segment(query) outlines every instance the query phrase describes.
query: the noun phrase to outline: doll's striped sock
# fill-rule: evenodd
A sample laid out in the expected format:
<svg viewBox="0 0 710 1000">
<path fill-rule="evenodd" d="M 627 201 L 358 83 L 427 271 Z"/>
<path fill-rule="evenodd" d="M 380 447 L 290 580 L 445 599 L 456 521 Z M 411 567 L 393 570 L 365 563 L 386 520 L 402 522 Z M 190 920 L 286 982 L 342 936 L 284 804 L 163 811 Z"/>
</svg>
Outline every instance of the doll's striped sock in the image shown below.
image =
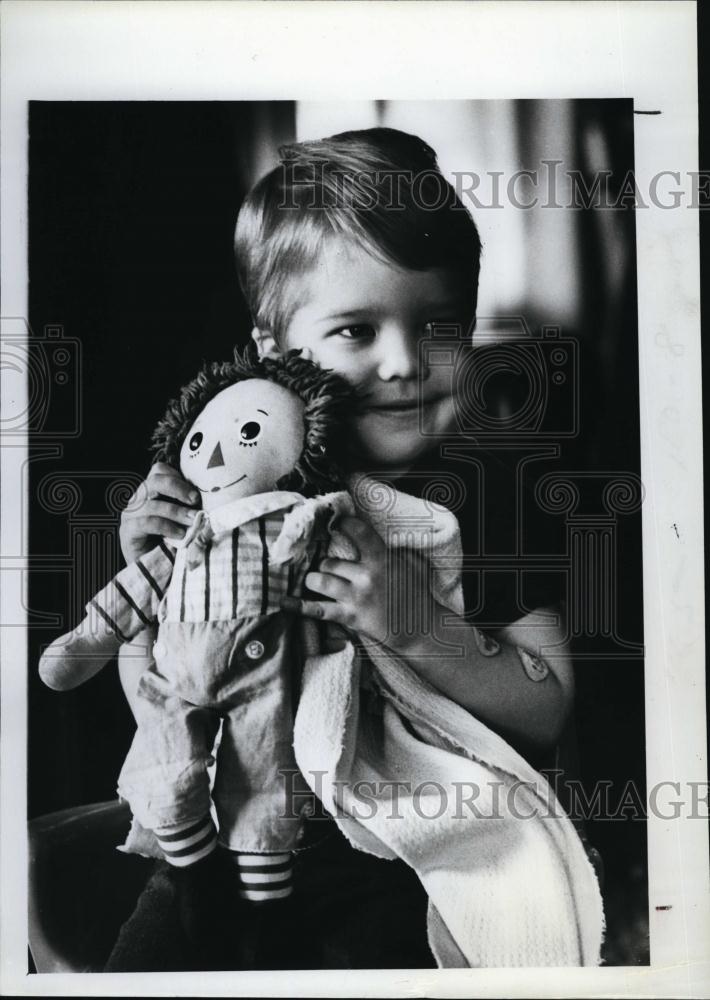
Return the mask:
<svg viewBox="0 0 710 1000">
<path fill-rule="evenodd" d="M 167 862 L 176 867 L 187 867 L 207 856 L 217 847 L 217 832 L 214 824 L 209 814 L 199 820 L 194 820 L 153 830 Z"/>
<path fill-rule="evenodd" d="M 241 897 L 253 902 L 266 902 L 291 896 L 292 891 L 293 855 L 289 852 L 274 854 L 249 854 L 231 851 L 231 853 L 239 874 Z"/>
</svg>

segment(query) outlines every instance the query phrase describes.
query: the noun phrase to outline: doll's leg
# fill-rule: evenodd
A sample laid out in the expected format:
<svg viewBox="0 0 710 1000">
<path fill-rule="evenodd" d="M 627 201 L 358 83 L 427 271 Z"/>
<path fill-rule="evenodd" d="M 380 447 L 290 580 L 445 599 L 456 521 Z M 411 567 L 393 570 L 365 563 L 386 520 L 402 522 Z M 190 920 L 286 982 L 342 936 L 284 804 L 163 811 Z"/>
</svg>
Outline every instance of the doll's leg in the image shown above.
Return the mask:
<svg viewBox="0 0 710 1000">
<path fill-rule="evenodd" d="M 161 907 L 166 907 L 178 922 L 189 951 L 188 962 L 197 969 L 229 967 L 235 934 L 230 924 L 235 894 L 230 884 L 232 865 L 217 848 L 217 832 L 210 814 L 209 777 L 207 771 L 219 723 L 217 712 L 192 705 L 176 696 L 165 677 L 157 673 L 148 673 L 140 679 L 137 702 L 138 731 L 119 779 L 119 793 L 128 800 L 140 824 L 154 833 L 167 863 L 160 878 L 170 891 L 146 895 L 122 933 L 121 955 L 135 952 L 143 957 L 144 946 L 136 947 L 150 923 L 159 923 Z"/>
<path fill-rule="evenodd" d="M 239 877 L 240 897 L 251 902 L 264 903 L 289 897 L 292 893 L 293 852 L 265 854 L 255 854 L 236 851 L 231 851 L 231 855 Z"/>
<path fill-rule="evenodd" d="M 166 861 L 175 868 L 186 868 L 197 863 L 214 851 L 217 845 L 217 830 L 208 811 L 198 819 L 176 824 L 169 824 L 153 829 L 156 837 Z"/>
<path fill-rule="evenodd" d="M 176 694 L 171 683 L 162 673 L 149 671 L 142 676 L 138 686 L 136 701 L 137 732 L 119 778 L 119 794 L 128 801 L 134 814 L 142 826 L 156 835 L 166 861 L 176 868 L 184 868 L 205 858 L 216 847 L 216 830 L 210 814 L 210 794 L 208 768 L 219 724 L 219 715 L 211 709 L 190 704 Z"/>
<path fill-rule="evenodd" d="M 292 893 L 291 871 L 300 823 L 290 792 L 297 769 L 293 752 L 293 704 L 292 677 L 298 660 L 288 616 L 279 614 L 245 623 L 238 632 L 230 665 L 236 679 L 229 709 L 225 712 L 213 795 L 220 823 L 220 842 L 229 849 L 239 876 L 241 898 L 260 903 L 284 899 Z"/>
</svg>

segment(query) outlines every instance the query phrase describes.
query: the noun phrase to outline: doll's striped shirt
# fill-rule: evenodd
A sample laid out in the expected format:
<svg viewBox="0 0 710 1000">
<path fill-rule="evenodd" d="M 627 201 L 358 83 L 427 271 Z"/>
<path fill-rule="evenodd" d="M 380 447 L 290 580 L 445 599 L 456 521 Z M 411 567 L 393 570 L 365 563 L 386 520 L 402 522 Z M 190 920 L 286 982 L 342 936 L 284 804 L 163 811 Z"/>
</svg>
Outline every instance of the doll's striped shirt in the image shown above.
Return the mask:
<svg viewBox="0 0 710 1000">
<path fill-rule="evenodd" d="M 122 641 L 128 641 L 153 622 L 197 622 L 246 619 L 278 612 L 283 596 L 299 593 L 306 572 L 313 555 L 313 545 L 299 561 L 276 565 L 269 561 L 269 549 L 279 536 L 287 508 L 261 515 L 220 533 L 205 545 L 202 561 L 192 569 L 187 566 L 187 549 L 172 547 L 163 542 L 120 572 L 87 606 L 87 612 L 102 618 Z"/>
</svg>

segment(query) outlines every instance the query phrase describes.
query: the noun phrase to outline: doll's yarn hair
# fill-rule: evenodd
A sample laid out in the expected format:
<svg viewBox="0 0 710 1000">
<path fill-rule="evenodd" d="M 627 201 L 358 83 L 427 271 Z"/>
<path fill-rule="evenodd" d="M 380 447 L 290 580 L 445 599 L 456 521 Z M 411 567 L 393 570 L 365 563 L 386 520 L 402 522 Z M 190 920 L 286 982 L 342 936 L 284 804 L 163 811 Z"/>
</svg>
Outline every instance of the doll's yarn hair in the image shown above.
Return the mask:
<svg viewBox="0 0 710 1000">
<path fill-rule="evenodd" d="M 259 357 L 253 344 L 242 351 L 235 349 L 233 361 L 205 363 L 198 375 L 181 389 L 180 395 L 169 403 L 165 415 L 154 431 L 151 443 L 154 459 L 178 468 L 181 448 L 188 431 L 204 407 L 225 388 L 247 379 L 263 379 L 277 384 L 294 392 L 304 402 L 304 447 L 292 471 L 278 481 L 276 489 L 297 491 L 306 496 L 312 496 L 344 488 L 344 474 L 335 456 L 345 454 L 344 426 L 348 413 L 354 402 L 354 390 L 339 376 L 300 356 L 300 350 L 292 350 L 280 355 Z"/>
</svg>

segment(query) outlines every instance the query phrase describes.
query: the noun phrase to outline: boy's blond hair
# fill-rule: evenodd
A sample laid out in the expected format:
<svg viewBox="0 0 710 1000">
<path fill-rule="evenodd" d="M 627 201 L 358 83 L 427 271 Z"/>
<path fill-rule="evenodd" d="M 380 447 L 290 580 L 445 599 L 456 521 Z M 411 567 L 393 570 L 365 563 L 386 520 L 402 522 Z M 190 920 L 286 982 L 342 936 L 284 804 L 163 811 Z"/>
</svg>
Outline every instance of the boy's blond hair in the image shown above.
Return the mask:
<svg viewBox="0 0 710 1000">
<path fill-rule="evenodd" d="M 278 344 L 298 303 L 294 279 L 306 274 L 318 260 L 328 236 L 337 235 L 349 238 L 379 259 L 407 269 L 420 270 L 445 267 L 459 281 L 471 314 L 475 316 L 481 245 L 474 221 L 438 168 L 435 151 L 420 138 L 394 129 L 374 128 L 281 147 L 280 164 L 259 181 L 245 199 L 237 221 L 235 243 L 239 279 L 256 327 L 271 332 Z"/>
</svg>

